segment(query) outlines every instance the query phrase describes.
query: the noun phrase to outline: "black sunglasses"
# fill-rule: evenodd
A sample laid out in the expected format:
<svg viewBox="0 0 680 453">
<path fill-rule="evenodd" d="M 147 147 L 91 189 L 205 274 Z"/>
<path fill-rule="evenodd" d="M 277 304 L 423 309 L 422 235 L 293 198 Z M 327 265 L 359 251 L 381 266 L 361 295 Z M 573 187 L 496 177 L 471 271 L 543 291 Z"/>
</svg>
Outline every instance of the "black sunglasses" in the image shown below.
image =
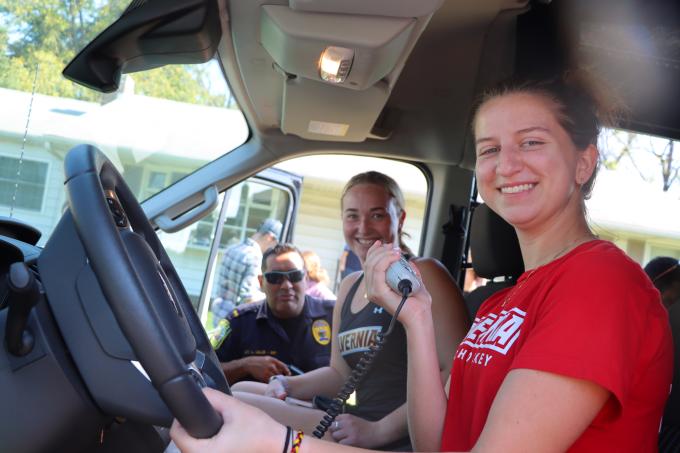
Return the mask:
<svg viewBox="0 0 680 453">
<path fill-rule="evenodd" d="M 281 284 L 284 278 L 288 279 L 292 283 L 298 283 L 304 278 L 305 274 L 304 270 L 296 269 L 289 271 L 273 271 L 264 273 L 264 277 L 269 284 Z"/>
</svg>

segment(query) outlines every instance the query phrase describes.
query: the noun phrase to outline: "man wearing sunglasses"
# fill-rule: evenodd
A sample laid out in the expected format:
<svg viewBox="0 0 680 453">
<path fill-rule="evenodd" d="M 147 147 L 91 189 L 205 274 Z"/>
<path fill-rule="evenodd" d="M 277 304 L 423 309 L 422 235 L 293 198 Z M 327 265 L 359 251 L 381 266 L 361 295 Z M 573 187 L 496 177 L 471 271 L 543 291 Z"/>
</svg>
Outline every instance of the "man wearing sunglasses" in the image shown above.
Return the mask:
<svg viewBox="0 0 680 453">
<path fill-rule="evenodd" d="M 306 286 L 304 261 L 299 250 L 291 244 L 278 244 L 263 253 L 260 284 L 266 297 L 265 301 L 240 305 L 227 316 L 227 334 L 221 346 L 216 350 L 226 377 L 230 383 L 248 379 L 267 382 L 271 376 L 305 372 L 328 365 L 330 358 L 331 324 L 334 301 L 321 301 L 305 295 Z"/>
</svg>

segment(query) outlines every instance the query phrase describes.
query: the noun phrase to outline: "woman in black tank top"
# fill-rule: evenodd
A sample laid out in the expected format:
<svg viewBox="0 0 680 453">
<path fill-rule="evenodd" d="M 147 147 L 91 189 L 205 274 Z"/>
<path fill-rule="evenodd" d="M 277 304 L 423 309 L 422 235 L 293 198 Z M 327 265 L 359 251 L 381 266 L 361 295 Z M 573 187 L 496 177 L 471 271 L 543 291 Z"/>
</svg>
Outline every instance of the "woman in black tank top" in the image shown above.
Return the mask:
<svg viewBox="0 0 680 453">
<path fill-rule="evenodd" d="M 385 330 L 391 319 L 390 315 L 380 307 L 368 301 L 362 272 L 357 272 L 348 276 L 341 282 L 333 318 L 333 339 L 330 365 L 295 377 L 277 377 L 265 388 L 252 383 L 238 383 L 234 387 L 237 397 L 262 408 L 279 421 L 311 433 L 323 415 L 321 411 L 303 409 L 281 403 L 272 399 L 240 394 L 239 391 L 256 392 L 282 399 L 287 396 L 310 401 L 316 394 L 333 398 L 340 389 L 361 356 L 380 330 Z M 367 448 L 410 451 L 406 412 L 406 384 L 407 362 L 406 339 L 403 327 L 398 323 L 371 368 L 356 390 L 356 406 L 347 406 L 346 413 L 340 414 L 331 426 L 324 439 Z M 393 179 L 379 172 L 368 172 L 354 176 L 344 188 L 341 201 L 343 231 L 346 243 L 363 263 L 370 246 L 377 241 L 398 245 L 407 257 L 413 255 L 402 240 L 405 215 L 403 194 Z M 437 334 L 437 345 L 442 381 L 446 382 L 456 347 L 467 331 L 469 323 L 466 309 L 459 289 L 446 269 L 437 260 L 416 258 L 410 261 L 416 264 L 433 299 L 433 318 Z"/>
</svg>

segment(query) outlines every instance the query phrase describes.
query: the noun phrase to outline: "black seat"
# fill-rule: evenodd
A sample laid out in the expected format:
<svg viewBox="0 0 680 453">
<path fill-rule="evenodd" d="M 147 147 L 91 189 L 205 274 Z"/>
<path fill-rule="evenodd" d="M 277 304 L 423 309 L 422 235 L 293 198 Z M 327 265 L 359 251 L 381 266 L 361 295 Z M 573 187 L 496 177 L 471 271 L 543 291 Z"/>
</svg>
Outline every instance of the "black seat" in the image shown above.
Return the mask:
<svg viewBox="0 0 680 453">
<path fill-rule="evenodd" d="M 476 274 L 481 277 L 489 280 L 486 284 L 477 288 L 466 295 L 465 299 L 470 318 L 474 320 L 476 313 L 483 301 L 498 290 L 514 285 L 517 279 L 524 271 L 524 265 L 517 237 L 514 228 L 495 213 L 486 204 L 481 204 L 474 209 L 471 222 L 470 245 L 472 256 L 472 266 Z M 503 277 L 503 281 L 494 281 L 492 280 Z"/>
</svg>

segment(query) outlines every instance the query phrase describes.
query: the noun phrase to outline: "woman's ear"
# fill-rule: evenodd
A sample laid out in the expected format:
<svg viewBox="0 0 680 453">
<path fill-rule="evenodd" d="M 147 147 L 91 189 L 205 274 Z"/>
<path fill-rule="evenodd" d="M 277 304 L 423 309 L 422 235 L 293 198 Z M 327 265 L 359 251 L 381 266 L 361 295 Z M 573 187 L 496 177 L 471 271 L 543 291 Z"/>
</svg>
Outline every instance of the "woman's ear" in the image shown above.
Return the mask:
<svg viewBox="0 0 680 453">
<path fill-rule="evenodd" d="M 591 144 L 585 149 L 579 153 L 576 169 L 576 174 L 575 176 L 577 184 L 582 185 L 586 183 L 590 178 L 595 170 L 596 169 L 599 157 L 599 151 L 595 145 Z"/>
</svg>

